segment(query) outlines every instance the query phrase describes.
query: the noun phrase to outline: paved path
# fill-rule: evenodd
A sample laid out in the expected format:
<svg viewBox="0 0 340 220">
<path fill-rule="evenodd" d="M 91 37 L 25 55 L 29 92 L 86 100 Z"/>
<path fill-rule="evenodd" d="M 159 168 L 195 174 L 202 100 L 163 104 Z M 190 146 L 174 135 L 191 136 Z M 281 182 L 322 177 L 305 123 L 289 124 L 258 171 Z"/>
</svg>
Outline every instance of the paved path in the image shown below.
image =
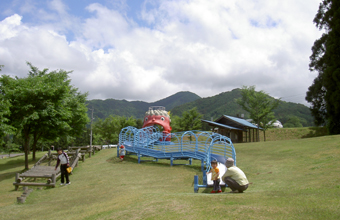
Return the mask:
<svg viewBox="0 0 340 220">
<path fill-rule="evenodd" d="M 25 154 L 23 153 L 13 153 L 15 154 L 10 154 L 10 157 L 11 157 L 21 156 Z M 4 155 L 0 155 L 0 159 L 7 158 L 9 157 L 9 155 L 7 154 L 2 154 Z"/>
</svg>

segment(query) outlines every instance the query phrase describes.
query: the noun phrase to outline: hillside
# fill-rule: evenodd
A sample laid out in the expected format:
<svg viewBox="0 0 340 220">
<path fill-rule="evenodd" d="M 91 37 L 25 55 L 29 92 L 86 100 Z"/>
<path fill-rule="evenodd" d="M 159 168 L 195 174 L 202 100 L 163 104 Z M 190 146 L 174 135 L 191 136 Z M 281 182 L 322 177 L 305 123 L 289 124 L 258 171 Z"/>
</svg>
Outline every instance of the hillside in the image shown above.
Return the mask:
<svg viewBox="0 0 340 220">
<path fill-rule="evenodd" d="M 191 92 L 183 91 L 185 92 L 179 92 L 166 98 L 162 99 L 158 101 L 149 103 L 141 101 L 131 101 L 110 99 L 102 100 L 91 100 L 87 101 L 88 108 L 94 108 L 94 118 L 105 118 L 111 115 L 116 115 L 128 117 L 133 116 L 136 118 L 143 118 L 145 113 L 150 106 L 163 106 L 166 108 L 167 112 L 177 106 L 200 99 L 202 98 Z M 90 114 L 90 110 L 88 113 Z"/>
<path fill-rule="evenodd" d="M 170 160 L 162 160 L 138 163 L 138 158 L 134 155 L 128 155 L 122 163 L 116 156 L 116 149 L 102 150 L 79 164 L 70 177 L 72 184 L 68 186 L 57 186 L 53 188 L 45 188 L 31 187 L 34 189 L 24 204 L 16 204 L 16 198 L 23 193 L 22 186 L 18 191 L 14 191 L 13 181 L 17 172 L 22 172 L 24 157 L 0 159 L 0 180 L 1 184 L 0 193 L 0 211 L 2 219 L 10 220 L 23 219 L 171 219 L 339 219 L 340 215 L 339 181 L 340 163 L 340 135 L 320 137 L 281 141 L 273 141 L 253 143 L 235 144 L 237 156 L 237 166 L 243 170 L 251 184 L 243 194 L 230 194 L 228 188 L 222 194 L 210 194 L 211 188 L 206 190 L 200 188 L 199 193 L 194 193 L 193 186 L 194 175 L 202 176 L 200 161 L 196 160 L 189 166 L 170 166 Z M 42 156 L 45 152 L 38 152 L 38 158 Z M 177 165 L 188 161 L 176 161 Z M 34 165 L 30 160 L 30 166 Z"/>
<path fill-rule="evenodd" d="M 87 102 L 89 108 L 94 108 L 94 118 L 105 118 L 111 115 L 116 115 L 128 117 L 133 116 L 133 117 L 142 119 L 145 113 L 150 106 L 163 106 L 174 115 L 178 115 L 181 116 L 183 111 L 186 111 L 194 107 L 197 107 L 198 111 L 202 114 L 206 120 L 216 119 L 224 114 L 234 116 L 244 114 L 245 118 L 249 118 L 249 114 L 242 109 L 235 101 L 235 99 L 241 97 L 241 89 L 235 89 L 231 91 L 221 93 L 212 97 L 202 98 L 191 92 L 179 92 L 173 95 L 155 102 L 131 101 L 110 99 L 104 100 L 91 100 Z M 313 118 L 308 107 L 300 104 L 290 102 L 280 101 L 278 108 L 274 110 L 276 118 L 284 124 L 293 116 L 297 117 L 300 123 L 305 127 L 314 126 Z"/>
<path fill-rule="evenodd" d="M 249 114 L 242 109 L 234 100 L 241 97 L 241 89 L 235 89 L 228 92 L 224 92 L 214 96 L 195 100 L 195 101 L 178 106 L 172 109 L 172 114 L 177 115 L 181 115 L 183 111 L 186 111 L 194 107 L 196 107 L 200 113 L 204 115 L 204 119 L 209 120 L 213 119 L 214 120 L 224 114 L 234 116 L 244 114 L 245 118 L 249 118 Z M 308 107 L 301 104 L 294 103 L 290 102 L 280 101 L 279 107 L 273 111 L 277 119 L 282 122 L 282 124 L 286 123 L 290 117 L 295 116 L 299 118 L 300 122 L 304 127 L 309 126 L 314 126 L 313 118 Z"/>
</svg>

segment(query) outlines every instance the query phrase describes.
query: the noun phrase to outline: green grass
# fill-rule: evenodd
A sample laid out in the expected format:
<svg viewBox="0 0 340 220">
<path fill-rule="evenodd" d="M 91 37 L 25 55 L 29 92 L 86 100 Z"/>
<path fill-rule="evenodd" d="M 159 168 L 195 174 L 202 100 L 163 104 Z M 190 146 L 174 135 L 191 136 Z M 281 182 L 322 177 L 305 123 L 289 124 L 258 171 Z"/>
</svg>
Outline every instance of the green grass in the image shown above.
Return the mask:
<svg viewBox="0 0 340 220">
<path fill-rule="evenodd" d="M 323 136 L 327 135 L 327 129 L 324 127 L 300 127 L 298 128 L 272 128 L 267 130 L 266 133 L 266 141 L 288 140 L 294 139 L 298 139 L 316 137 Z M 264 136 L 262 131 L 260 131 L 260 141 L 264 141 Z"/>
<path fill-rule="evenodd" d="M 198 173 L 201 178 L 200 162 L 196 160 L 192 166 L 169 166 L 169 161 L 163 160 L 157 162 L 143 162 L 138 165 L 136 157 L 127 157 L 126 161 L 120 163 L 115 149 L 101 151 L 91 158 L 87 158 L 85 162 L 79 162 L 79 166 L 74 170 L 74 174 L 70 177 L 72 184 L 68 186 L 33 191 L 24 204 L 16 204 L 16 197 L 21 195 L 23 191 L 14 191 L 13 183 L 15 173 L 23 170 L 23 157 L 0 160 L 0 213 L 1 219 L 131 219 L 283 219 L 340 219 L 340 135 L 280 141 L 271 141 L 255 143 L 235 144 L 237 155 L 237 164 L 246 174 L 251 184 L 247 191 L 242 194 L 209 194 L 209 190 L 200 189 L 198 194 L 193 192 L 193 176 Z"/>
</svg>

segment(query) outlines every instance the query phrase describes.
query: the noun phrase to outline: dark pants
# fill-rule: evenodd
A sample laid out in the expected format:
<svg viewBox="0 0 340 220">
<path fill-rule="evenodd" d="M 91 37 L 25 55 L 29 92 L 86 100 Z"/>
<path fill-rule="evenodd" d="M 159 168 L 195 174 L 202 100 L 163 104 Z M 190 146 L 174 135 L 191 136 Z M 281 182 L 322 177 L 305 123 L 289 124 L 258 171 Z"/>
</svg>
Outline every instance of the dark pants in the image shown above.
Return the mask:
<svg viewBox="0 0 340 220">
<path fill-rule="evenodd" d="M 62 164 L 60 165 L 61 177 L 61 183 L 64 183 L 64 177 L 66 177 L 66 183 L 69 183 L 69 174 L 66 169 L 67 169 L 67 164 Z"/>
<path fill-rule="evenodd" d="M 216 179 L 218 180 L 213 180 L 213 190 L 216 191 L 220 191 L 221 189 L 220 184 L 219 186 L 220 182 L 220 179 Z"/>
<path fill-rule="evenodd" d="M 224 180 L 225 183 L 229 186 L 232 191 L 238 190 L 240 193 L 244 191 L 248 188 L 248 184 L 241 186 L 233 179 L 230 177 L 225 177 Z"/>
</svg>

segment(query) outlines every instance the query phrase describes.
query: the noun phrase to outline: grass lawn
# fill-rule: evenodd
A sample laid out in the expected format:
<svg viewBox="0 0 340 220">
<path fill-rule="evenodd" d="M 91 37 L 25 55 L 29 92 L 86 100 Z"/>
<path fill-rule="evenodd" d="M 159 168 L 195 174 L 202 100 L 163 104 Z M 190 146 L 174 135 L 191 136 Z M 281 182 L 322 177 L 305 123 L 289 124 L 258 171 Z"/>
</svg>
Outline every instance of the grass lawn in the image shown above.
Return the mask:
<svg viewBox="0 0 340 220">
<path fill-rule="evenodd" d="M 13 181 L 16 172 L 21 172 L 23 168 L 23 157 L 0 159 L 0 213 L 1 219 L 128 219 L 340 219 L 340 135 L 279 141 L 271 141 L 255 143 L 235 144 L 238 166 L 245 172 L 252 185 L 242 194 L 210 194 L 210 189 L 206 190 L 200 189 L 198 194 L 193 191 L 193 175 L 198 174 L 201 178 L 200 162 L 195 160 L 193 166 L 169 166 L 170 162 L 162 159 L 158 162 L 143 162 L 138 165 L 136 157 L 128 156 L 126 161 L 120 162 L 116 155 L 116 149 L 110 149 L 101 151 L 84 162 L 80 162 L 70 179 L 72 184 L 68 186 L 58 186 L 54 188 L 35 189 L 29 196 L 24 204 L 16 204 L 16 197 L 22 195 L 21 186 L 18 191 L 14 191 Z M 39 153 L 40 158 L 44 153 Z"/>
<path fill-rule="evenodd" d="M 266 136 L 266 141 L 289 140 L 294 139 L 308 138 L 323 136 L 327 135 L 327 131 L 326 127 L 298 127 L 296 128 L 271 128 L 269 129 L 265 132 Z M 263 131 L 260 131 L 260 141 L 264 141 L 264 136 Z"/>
</svg>

